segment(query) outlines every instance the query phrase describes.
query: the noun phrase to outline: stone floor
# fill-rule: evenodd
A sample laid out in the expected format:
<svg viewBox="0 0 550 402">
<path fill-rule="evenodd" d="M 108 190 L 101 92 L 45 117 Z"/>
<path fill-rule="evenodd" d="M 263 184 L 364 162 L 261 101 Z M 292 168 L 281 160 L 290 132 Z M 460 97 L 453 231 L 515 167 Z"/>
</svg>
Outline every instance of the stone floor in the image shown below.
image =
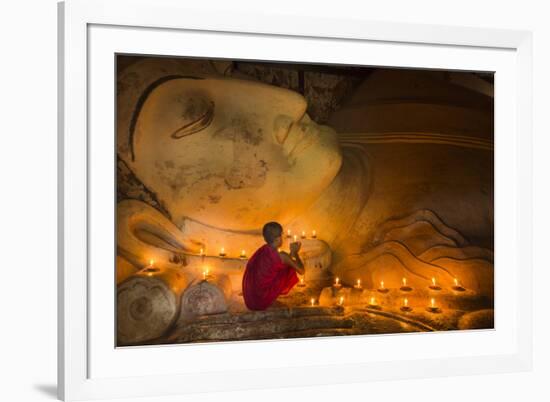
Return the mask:
<svg viewBox="0 0 550 402">
<path fill-rule="evenodd" d="M 329 336 L 378 334 L 493 328 L 493 318 L 492 301 L 485 300 L 467 292 L 458 293 L 444 290 L 437 292 L 438 310 L 434 312 L 428 309 L 432 292 L 424 290 L 406 293 L 393 289 L 382 295 L 373 290 L 363 290 L 346 287 L 332 290 L 330 283 L 318 282 L 302 287 L 295 287 L 287 296 L 282 296 L 266 311 L 250 311 L 246 309 L 241 296 L 236 295 L 229 303 L 228 313 L 197 317 L 187 322 L 180 322 L 170 329 L 166 335 L 149 344 L 200 343 L 211 342 L 314 337 Z M 402 300 L 405 295 L 410 299 L 411 311 L 401 311 Z M 376 295 L 376 305 L 372 306 L 372 295 Z"/>
</svg>

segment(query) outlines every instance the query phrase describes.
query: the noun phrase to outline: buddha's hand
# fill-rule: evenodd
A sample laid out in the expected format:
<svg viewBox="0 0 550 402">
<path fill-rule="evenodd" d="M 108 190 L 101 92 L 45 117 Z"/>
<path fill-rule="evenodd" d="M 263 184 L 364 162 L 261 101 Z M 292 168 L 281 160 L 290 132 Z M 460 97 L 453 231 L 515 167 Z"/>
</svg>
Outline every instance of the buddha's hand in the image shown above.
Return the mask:
<svg viewBox="0 0 550 402">
<path fill-rule="evenodd" d="M 301 248 L 301 242 L 294 242 L 290 243 L 290 254 L 293 255 L 297 255 L 299 252 Z"/>
</svg>

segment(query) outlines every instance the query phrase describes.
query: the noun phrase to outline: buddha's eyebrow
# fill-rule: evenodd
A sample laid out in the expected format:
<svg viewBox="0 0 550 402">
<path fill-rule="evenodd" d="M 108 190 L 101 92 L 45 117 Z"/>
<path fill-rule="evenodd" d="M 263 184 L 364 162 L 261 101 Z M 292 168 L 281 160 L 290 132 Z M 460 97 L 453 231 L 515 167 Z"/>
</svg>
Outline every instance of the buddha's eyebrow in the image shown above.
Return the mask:
<svg viewBox="0 0 550 402">
<path fill-rule="evenodd" d="M 144 104 L 148 97 L 156 88 L 165 83 L 172 80 L 179 79 L 187 79 L 200 80 L 205 79 L 201 77 L 181 75 L 169 75 L 160 78 L 154 81 L 145 88 L 141 94 L 137 102 L 133 112 L 129 127 L 129 133 L 128 140 L 130 148 L 131 156 L 131 160 L 135 162 L 134 144 L 133 142 L 135 129 L 139 115 L 142 109 Z"/>
</svg>

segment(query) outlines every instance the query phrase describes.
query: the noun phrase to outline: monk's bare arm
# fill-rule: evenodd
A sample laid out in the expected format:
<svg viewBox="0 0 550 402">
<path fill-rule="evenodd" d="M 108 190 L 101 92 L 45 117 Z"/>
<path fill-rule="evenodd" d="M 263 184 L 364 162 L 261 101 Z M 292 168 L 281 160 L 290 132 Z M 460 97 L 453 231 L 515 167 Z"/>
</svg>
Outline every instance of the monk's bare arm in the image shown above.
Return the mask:
<svg viewBox="0 0 550 402">
<path fill-rule="evenodd" d="M 291 266 L 301 275 L 305 274 L 305 269 L 303 263 L 300 258 L 298 254 L 298 253 L 291 255 L 285 252 L 280 252 L 280 254 L 282 261 L 286 264 Z"/>
</svg>

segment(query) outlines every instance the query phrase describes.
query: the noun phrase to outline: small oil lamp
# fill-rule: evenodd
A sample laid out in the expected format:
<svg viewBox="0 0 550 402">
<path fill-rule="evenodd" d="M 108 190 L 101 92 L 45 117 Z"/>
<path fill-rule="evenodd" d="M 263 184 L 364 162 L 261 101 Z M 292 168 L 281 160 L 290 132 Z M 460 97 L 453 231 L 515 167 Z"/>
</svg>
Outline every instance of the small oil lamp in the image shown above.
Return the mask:
<svg viewBox="0 0 550 402">
<path fill-rule="evenodd" d="M 315 305 L 315 299 L 313 298 L 311 298 L 310 302 L 312 307 Z"/>
<path fill-rule="evenodd" d="M 412 291 L 412 288 L 407 284 L 407 280 L 404 276 L 402 279 L 402 286 L 400 288 L 401 291 L 407 292 Z"/>
<path fill-rule="evenodd" d="M 305 239 L 306 237 L 306 232 L 304 231 L 302 231 L 301 236 L 302 239 Z"/>
<path fill-rule="evenodd" d="M 460 292 L 465 291 L 465 289 L 460 283 L 457 278 L 454 278 L 454 286 L 452 286 L 452 288 L 454 291 L 458 291 Z"/>
<path fill-rule="evenodd" d="M 436 298 L 431 298 L 430 303 L 431 304 L 427 307 L 427 311 L 431 312 L 432 313 L 436 313 L 440 312 L 440 308 L 436 306 L 435 299 Z"/>
<path fill-rule="evenodd" d="M 154 260 L 152 259 L 149 260 L 149 265 L 145 267 L 144 271 L 147 275 L 148 276 L 154 276 L 152 275 L 160 270 L 154 266 Z"/>
<path fill-rule="evenodd" d="M 405 297 L 403 300 L 403 303 L 401 307 L 400 308 L 401 311 L 408 312 L 412 311 L 412 309 L 409 305 L 408 302 L 408 298 Z"/>
<path fill-rule="evenodd" d="M 241 251 L 240 258 L 242 259 L 246 259 L 246 253 L 244 249 L 242 250 Z"/>
<path fill-rule="evenodd" d="M 390 290 L 387 288 L 385 288 L 384 283 L 384 281 L 381 281 L 380 283 L 380 287 L 376 290 L 378 290 L 378 292 L 382 293 L 386 293 Z"/>
<path fill-rule="evenodd" d="M 354 288 L 357 289 L 362 289 L 361 280 L 362 279 L 357 279 L 356 285 L 354 285 Z"/>
<path fill-rule="evenodd" d="M 441 288 L 437 283 L 435 277 L 432 277 L 431 281 L 431 285 L 429 287 L 430 289 L 435 290 L 441 290 Z"/>
<path fill-rule="evenodd" d="M 227 256 L 226 255 L 224 247 L 221 247 L 220 251 L 219 256 L 223 258 L 223 257 Z"/>
<path fill-rule="evenodd" d="M 293 238 L 294 242 L 297 242 L 297 235 L 293 235 Z"/>
<path fill-rule="evenodd" d="M 377 302 L 375 297 L 371 296 L 368 304 L 370 308 L 375 309 L 380 309 L 380 307 Z"/>
<path fill-rule="evenodd" d="M 312 238 L 315 239 L 317 238 L 316 230 L 313 230 L 312 233 Z"/>
<path fill-rule="evenodd" d="M 340 284 L 339 277 L 337 277 L 336 276 L 335 281 L 333 285 L 333 287 L 338 288 L 339 288 L 343 285 Z"/>
<path fill-rule="evenodd" d="M 305 280 L 303 275 L 302 277 L 301 275 L 300 280 L 297 286 L 300 287 L 304 287 L 306 286 L 305 284 Z"/>
<path fill-rule="evenodd" d="M 339 306 L 342 306 L 344 302 L 344 296 L 340 296 L 338 303 Z"/>
</svg>

